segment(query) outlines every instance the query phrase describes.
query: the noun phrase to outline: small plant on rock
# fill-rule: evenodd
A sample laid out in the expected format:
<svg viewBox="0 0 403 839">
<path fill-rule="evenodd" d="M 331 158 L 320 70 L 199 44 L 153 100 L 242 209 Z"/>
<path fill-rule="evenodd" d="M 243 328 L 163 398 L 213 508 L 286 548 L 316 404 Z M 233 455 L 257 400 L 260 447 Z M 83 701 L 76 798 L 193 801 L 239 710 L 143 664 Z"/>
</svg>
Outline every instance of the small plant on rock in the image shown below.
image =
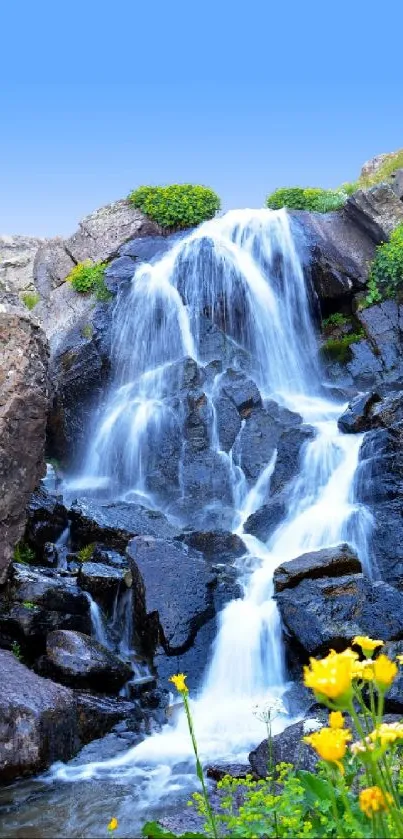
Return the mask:
<svg viewBox="0 0 403 839">
<path fill-rule="evenodd" d="M 129 202 L 162 227 L 171 231 L 183 229 L 195 226 L 214 217 L 220 208 L 220 200 L 218 196 L 212 189 L 202 186 L 190 184 L 175 184 L 167 186 L 142 186 L 130 193 Z"/>
<path fill-rule="evenodd" d="M 96 545 L 95 543 L 90 543 L 79 550 L 77 554 L 77 559 L 82 562 L 90 561 L 94 552 Z"/>
<path fill-rule="evenodd" d="M 23 658 L 20 644 L 16 641 L 14 640 L 11 645 L 11 651 L 16 658 L 21 662 Z"/>
<path fill-rule="evenodd" d="M 40 299 L 40 295 L 36 292 L 27 292 L 22 294 L 21 298 L 26 307 L 31 310 L 39 303 Z"/>
<path fill-rule="evenodd" d="M 35 561 L 35 553 L 25 542 L 21 541 L 15 546 L 14 550 L 13 561 L 19 563 L 26 564 L 30 564 Z"/>
<path fill-rule="evenodd" d="M 94 293 L 98 301 L 106 302 L 113 297 L 106 287 L 104 274 L 106 266 L 105 262 L 94 263 L 90 260 L 85 261 L 77 264 L 70 272 L 65 281 L 69 281 L 76 292 L 83 294 Z"/>
<path fill-rule="evenodd" d="M 348 318 L 342 314 L 338 312 L 332 314 L 326 318 L 324 318 L 322 322 L 323 328 L 334 327 L 340 327 L 346 325 L 348 322 Z"/>
<path fill-rule="evenodd" d="M 376 249 L 376 254 L 371 266 L 370 270 L 368 286 L 367 305 L 372 305 L 386 298 L 393 298 L 402 293 L 403 287 L 403 224 L 401 224 L 391 233 L 389 242 L 380 244 Z"/>
<path fill-rule="evenodd" d="M 288 188 L 279 188 L 269 195 L 266 200 L 266 206 L 271 209 L 280 209 L 284 207 L 290 209 L 313 211 L 324 213 L 337 210 L 344 206 L 347 197 L 346 193 L 336 190 L 327 190 L 319 188 L 312 188 L 290 187 Z"/>
</svg>

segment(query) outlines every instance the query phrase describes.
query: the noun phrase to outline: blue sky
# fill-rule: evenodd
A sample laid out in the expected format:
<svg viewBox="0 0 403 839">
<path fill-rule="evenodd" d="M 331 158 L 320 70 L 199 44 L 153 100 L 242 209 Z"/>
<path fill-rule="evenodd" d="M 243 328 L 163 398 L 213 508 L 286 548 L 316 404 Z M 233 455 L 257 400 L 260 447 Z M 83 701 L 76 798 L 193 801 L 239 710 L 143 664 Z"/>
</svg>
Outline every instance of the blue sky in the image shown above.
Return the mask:
<svg viewBox="0 0 403 839">
<path fill-rule="evenodd" d="M 15 1 L 2 9 L 3 40 L 0 61 L 0 232 L 46 236 L 71 234 L 82 216 L 143 183 L 198 182 L 212 186 L 220 194 L 224 208 L 262 205 L 266 194 L 279 185 L 335 186 L 358 175 L 361 164 L 374 154 L 403 146 L 403 66 L 396 33 L 403 28 L 402 4 L 393 0 L 384 9 L 366 2 L 277 2 L 252 0 L 248 3 L 204 0 L 203 4 L 176 1 L 147 4 L 118 0 L 105 6 L 98 2 L 32 3 Z"/>
</svg>

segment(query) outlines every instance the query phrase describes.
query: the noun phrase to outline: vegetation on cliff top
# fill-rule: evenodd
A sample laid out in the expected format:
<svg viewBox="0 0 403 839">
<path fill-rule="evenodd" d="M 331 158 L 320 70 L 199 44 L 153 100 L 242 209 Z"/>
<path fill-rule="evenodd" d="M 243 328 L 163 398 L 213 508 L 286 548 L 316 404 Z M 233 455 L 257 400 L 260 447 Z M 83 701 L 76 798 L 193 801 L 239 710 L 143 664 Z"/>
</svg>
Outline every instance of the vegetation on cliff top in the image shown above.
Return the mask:
<svg viewBox="0 0 403 839">
<path fill-rule="evenodd" d="M 271 209 L 279 209 L 284 207 L 291 209 L 321 212 L 324 213 L 340 209 L 344 204 L 347 197 L 347 193 L 339 190 L 329 190 L 318 188 L 311 188 L 292 187 L 288 188 L 280 188 L 276 190 L 267 197 L 266 202 L 267 207 Z"/>
<path fill-rule="evenodd" d="M 391 233 L 389 242 L 382 243 L 376 249 L 376 254 L 371 266 L 369 275 L 368 292 L 366 302 L 369 305 L 379 302 L 383 299 L 396 297 L 403 290 L 403 224 L 396 227 L 394 231 Z"/>
<path fill-rule="evenodd" d="M 188 184 L 174 184 L 167 186 L 143 186 L 130 193 L 129 200 L 134 206 L 165 229 L 173 231 L 195 226 L 214 217 L 220 208 L 220 200 L 217 194 L 211 189 L 203 186 Z"/>
</svg>

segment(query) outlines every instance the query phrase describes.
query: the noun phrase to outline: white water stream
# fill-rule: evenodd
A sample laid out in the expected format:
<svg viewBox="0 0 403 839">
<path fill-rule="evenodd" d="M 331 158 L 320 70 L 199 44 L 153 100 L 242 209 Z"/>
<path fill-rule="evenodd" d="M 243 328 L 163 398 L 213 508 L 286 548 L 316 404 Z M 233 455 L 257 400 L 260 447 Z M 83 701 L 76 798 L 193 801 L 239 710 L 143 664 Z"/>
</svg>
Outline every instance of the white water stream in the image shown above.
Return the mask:
<svg viewBox="0 0 403 839">
<path fill-rule="evenodd" d="M 193 702 L 195 727 L 203 759 L 228 760 L 242 757 L 265 736 L 263 726 L 252 714 L 252 705 L 271 697 L 281 697 L 286 685 L 280 617 L 273 596 L 273 571 L 278 565 L 309 550 L 314 550 L 348 541 L 357 551 L 370 574 L 367 544 L 371 521 L 367 511 L 354 500 L 354 482 L 362 436 L 340 434 L 336 422 L 344 407 L 323 397 L 310 299 L 286 212 L 243 210 L 230 213 L 199 228 L 154 265 L 139 266 L 128 298 L 122 298 L 116 309 L 114 348 L 115 381 L 104 413 L 97 426 L 80 483 L 81 487 L 103 489 L 110 497 L 143 498 L 154 506 L 167 507 L 148 479 L 154 468 L 153 453 L 161 435 L 176 427 L 181 434 L 180 414 L 168 397 L 177 390 L 177 362 L 189 355 L 201 365 L 209 360 L 200 357 L 200 338 L 203 326 L 202 311 L 223 328 L 237 351 L 247 352 L 252 374 L 262 395 L 299 414 L 315 431 L 315 436 L 305 446 L 298 476 L 289 490 L 287 515 L 266 544 L 244 531 L 249 516 L 267 500 L 276 458 L 275 454 L 266 465 L 253 488 L 248 487 L 242 466 L 233 453 L 222 452 L 214 417 L 214 399 L 220 383 L 217 376 L 208 396 L 212 407 L 211 448 L 224 460 L 231 481 L 234 513 L 234 531 L 241 535 L 248 549 L 244 560 L 244 597 L 227 604 L 220 617 L 220 626 L 202 688 Z M 133 778 L 140 784 L 143 807 L 177 789 L 191 770 L 182 766 L 191 756 L 191 746 L 183 713 L 176 722 L 115 758 L 81 765 L 55 766 L 51 778 L 72 781 L 94 778 Z M 287 724 L 286 716 L 277 721 L 279 729 Z"/>
</svg>

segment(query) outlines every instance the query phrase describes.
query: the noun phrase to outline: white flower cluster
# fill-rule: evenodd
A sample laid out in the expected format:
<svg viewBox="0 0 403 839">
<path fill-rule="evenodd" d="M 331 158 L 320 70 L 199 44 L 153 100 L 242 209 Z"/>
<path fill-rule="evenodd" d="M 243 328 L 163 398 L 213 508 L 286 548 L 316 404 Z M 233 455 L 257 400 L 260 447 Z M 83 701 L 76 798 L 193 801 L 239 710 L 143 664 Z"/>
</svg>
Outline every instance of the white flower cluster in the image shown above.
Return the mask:
<svg viewBox="0 0 403 839">
<path fill-rule="evenodd" d="M 267 723 L 271 721 L 280 715 L 286 713 L 285 707 L 281 699 L 275 698 L 271 698 L 256 704 L 252 707 L 252 712 L 255 717 L 261 721 Z"/>
</svg>

